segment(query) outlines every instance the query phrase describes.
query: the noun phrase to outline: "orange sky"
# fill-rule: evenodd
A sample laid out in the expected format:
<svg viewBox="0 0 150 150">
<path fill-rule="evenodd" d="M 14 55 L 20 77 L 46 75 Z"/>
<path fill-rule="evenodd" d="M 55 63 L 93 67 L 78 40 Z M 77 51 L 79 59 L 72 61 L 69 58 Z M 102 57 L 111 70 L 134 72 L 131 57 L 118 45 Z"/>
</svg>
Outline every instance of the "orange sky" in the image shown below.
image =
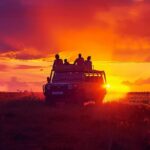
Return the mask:
<svg viewBox="0 0 150 150">
<path fill-rule="evenodd" d="M 59 53 L 63 58 L 67 57 L 72 62 L 80 51 L 84 57 L 91 54 L 95 68 L 105 70 L 112 90 L 129 91 L 149 91 L 150 87 L 150 39 L 150 2 L 147 0 L 96 0 L 78 0 L 74 1 L 66 0 L 31 0 L 29 1 L 23 0 L 1 0 L 0 5 L 0 73 L 1 77 L 0 84 L 0 90 L 7 91 L 26 90 L 41 91 L 41 86 L 44 82 L 46 77 L 49 73 L 54 54 Z"/>
</svg>

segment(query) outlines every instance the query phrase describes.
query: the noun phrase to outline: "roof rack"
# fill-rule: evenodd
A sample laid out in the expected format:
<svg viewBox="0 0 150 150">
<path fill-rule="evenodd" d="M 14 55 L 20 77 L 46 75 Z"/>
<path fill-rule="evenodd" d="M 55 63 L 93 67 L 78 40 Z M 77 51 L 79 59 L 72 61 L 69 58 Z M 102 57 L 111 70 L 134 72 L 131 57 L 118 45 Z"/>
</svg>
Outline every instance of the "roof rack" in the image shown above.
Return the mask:
<svg viewBox="0 0 150 150">
<path fill-rule="evenodd" d="M 81 66 L 71 64 L 69 65 L 59 65 L 53 68 L 52 71 L 61 72 L 87 72 L 91 73 L 89 72 L 94 73 L 101 73 L 102 71 L 93 70 L 92 68 L 88 68 L 88 67 L 84 65 L 79 65 Z"/>
</svg>

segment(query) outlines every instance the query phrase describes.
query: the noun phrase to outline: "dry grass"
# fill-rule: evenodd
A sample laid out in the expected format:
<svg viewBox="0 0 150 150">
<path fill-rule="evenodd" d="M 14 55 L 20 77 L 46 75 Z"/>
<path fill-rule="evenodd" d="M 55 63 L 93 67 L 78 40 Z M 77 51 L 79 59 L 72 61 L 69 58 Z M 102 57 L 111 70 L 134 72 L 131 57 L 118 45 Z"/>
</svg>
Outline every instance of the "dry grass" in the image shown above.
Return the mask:
<svg viewBox="0 0 150 150">
<path fill-rule="evenodd" d="M 4 98 L 7 97 L 1 94 L 0 99 L 0 150 L 78 150 L 82 149 L 83 150 L 150 150 L 150 108 L 145 106 L 139 105 L 133 105 L 114 103 L 110 104 L 106 104 L 99 106 L 89 105 L 85 107 L 81 107 L 70 105 L 57 104 L 56 106 L 50 106 L 46 105 L 42 99 L 34 95 L 30 95 L 8 96 L 12 98 Z"/>
</svg>

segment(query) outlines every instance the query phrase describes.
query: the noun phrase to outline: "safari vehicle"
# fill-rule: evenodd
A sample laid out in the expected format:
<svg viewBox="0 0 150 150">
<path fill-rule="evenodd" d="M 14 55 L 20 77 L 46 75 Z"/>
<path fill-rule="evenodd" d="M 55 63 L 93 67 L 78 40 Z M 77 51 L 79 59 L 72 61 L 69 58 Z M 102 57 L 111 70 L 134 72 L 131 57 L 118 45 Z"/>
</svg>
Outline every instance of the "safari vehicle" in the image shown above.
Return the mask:
<svg viewBox="0 0 150 150">
<path fill-rule="evenodd" d="M 82 66 L 71 65 L 67 65 L 67 66 L 62 65 L 57 68 L 53 69 L 51 72 L 48 83 L 43 86 L 43 94 L 44 92 L 46 102 L 53 103 L 54 103 L 58 100 L 63 101 L 70 103 L 78 103 L 82 104 L 85 102 L 90 101 L 94 101 L 97 103 L 101 103 L 104 98 L 106 94 L 106 78 L 105 73 L 104 71 L 90 70 L 87 69 Z"/>
</svg>

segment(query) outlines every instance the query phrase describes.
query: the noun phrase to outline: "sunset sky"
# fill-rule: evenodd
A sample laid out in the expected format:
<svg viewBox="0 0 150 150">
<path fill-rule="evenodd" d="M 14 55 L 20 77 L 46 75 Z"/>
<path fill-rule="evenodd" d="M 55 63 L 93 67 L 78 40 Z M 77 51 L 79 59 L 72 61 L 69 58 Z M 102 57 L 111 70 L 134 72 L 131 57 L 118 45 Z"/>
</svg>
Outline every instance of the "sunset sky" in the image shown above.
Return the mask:
<svg viewBox="0 0 150 150">
<path fill-rule="evenodd" d="M 95 70 L 96 69 L 105 70 L 107 75 L 108 82 L 110 85 L 111 90 L 126 91 L 150 91 L 150 0 L 0 0 L 0 78 L 0 91 L 14 91 L 19 90 L 42 91 L 42 85 L 49 74 L 53 59 L 55 54 L 59 53 L 62 58 L 67 58 L 71 62 L 76 58 L 79 52 L 82 53 L 85 58 L 91 54 Z"/>
</svg>

